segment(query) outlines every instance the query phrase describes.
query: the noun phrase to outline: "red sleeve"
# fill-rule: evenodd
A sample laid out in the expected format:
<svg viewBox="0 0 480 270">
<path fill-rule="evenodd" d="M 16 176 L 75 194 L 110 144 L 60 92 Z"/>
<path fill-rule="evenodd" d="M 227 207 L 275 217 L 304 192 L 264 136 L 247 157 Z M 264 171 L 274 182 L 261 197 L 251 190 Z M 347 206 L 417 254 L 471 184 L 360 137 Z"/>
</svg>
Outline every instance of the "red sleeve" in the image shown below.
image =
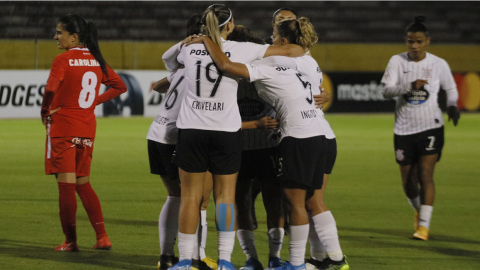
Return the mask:
<svg viewBox="0 0 480 270">
<path fill-rule="evenodd" d="M 41 110 L 41 116 L 48 116 L 51 103 L 54 97 L 55 93 L 59 88 L 64 78 L 65 73 L 66 69 L 66 63 L 61 54 L 55 58 L 55 59 L 52 65 L 50 74 L 45 88 L 45 92 L 43 98 Z"/>
<path fill-rule="evenodd" d="M 101 104 L 118 96 L 123 93 L 127 92 L 127 88 L 125 84 L 117 74 L 107 65 L 108 78 L 105 74 L 103 74 L 102 83 L 105 85 L 111 86 L 111 88 L 100 95 L 98 96 L 97 101 L 97 105 Z"/>
</svg>

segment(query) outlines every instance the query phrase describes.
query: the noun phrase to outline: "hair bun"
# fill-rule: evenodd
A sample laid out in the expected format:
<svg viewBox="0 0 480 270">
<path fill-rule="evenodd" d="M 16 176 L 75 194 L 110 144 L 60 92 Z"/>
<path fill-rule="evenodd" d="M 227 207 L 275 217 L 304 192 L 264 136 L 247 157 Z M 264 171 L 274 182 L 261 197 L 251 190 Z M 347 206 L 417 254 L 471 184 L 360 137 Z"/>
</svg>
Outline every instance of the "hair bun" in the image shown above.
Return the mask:
<svg viewBox="0 0 480 270">
<path fill-rule="evenodd" d="M 426 17 L 422 15 L 416 15 L 414 18 L 414 23 L 423 23 L 426 19 Z"/>
</svg>

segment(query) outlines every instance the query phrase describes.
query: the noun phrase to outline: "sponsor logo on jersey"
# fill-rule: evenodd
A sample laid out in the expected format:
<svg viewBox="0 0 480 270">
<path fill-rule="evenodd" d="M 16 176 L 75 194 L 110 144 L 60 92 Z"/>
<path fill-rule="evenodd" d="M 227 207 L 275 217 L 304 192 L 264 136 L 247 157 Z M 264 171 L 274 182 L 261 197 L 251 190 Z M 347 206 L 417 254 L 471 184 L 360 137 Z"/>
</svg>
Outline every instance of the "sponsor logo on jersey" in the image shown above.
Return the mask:
<svg viewBox="0 0 480 270">
<path fill-rule="evenodd" d="M 399 149 L 398 149 L 395 151 L 396 159 L 399 161 L 403 161 L 404 159 L 404 153 L 403 155 L 404 151 Z"/>
<path fill-rule="evenodd" d="M 311 110 L 301 111 L 301 113 L 302 119 L 306 119 L 313 118 L 317 116 L 317 111 L 318 110 L 315 109 Z"/>
<path fill-rule="evenodd" d="M 238 100 L 238 103 L 240 114 L 243 120 L 245 118 L 259 117 L 264 116 L 265 107 L 266 107 L 264 103 L 258 100 L 251 99 L 247 97 L 241 98 L 243 99 Z"/>
<path fill-rule="evenodd" d="M 209 55 L 209 52 L 208 51 L 203 49 L 204 50 L 199 50 L 193 49 L 191 50 L 189 55 Z M 231 53 L 229 52 L 225 52 L 225 55 L 228 57 L 232 56 L 231 55 Z"/>
<path fill-rule="evenodd" d="M 162 116 L 161 115 L 157 115 L 154 121 L 159 124 L 161 125 L 165 125 L 169 123 L 170 121 L 170 119 Z"/>
<path fill-rule="evenodd" d="M 413 105 L 417 105 L 425 103 L 425 101 L 427 101 L 429 97 L 429 92 L 424 89 L 422 85 L 422 88 L 418 90 L 413 90 L 408 94 L 403 95 L 403 98 L 409 103 Z"/>
<path fill-rule="evenodd" d="M 71 142 L 76 145 L 80 147 L 92 147 L 93 143 L 94 142 L 89 139 L 85 138 L 74 137 Z"/>
</svg>

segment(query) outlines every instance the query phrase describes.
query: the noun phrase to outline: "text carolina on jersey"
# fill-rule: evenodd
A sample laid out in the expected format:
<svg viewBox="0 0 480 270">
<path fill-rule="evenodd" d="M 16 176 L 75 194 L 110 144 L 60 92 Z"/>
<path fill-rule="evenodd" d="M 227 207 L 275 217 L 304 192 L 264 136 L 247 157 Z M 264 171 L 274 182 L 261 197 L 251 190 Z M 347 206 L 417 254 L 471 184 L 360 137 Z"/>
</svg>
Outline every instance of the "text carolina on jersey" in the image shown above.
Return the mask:
<svg viewBox="0 0 480 270">
<path fill-rule="evenodd" d="M 72 66 L 100 66 L 98 62 L 94 59 L 69 59 L 69 65 Z"/>
</svg>

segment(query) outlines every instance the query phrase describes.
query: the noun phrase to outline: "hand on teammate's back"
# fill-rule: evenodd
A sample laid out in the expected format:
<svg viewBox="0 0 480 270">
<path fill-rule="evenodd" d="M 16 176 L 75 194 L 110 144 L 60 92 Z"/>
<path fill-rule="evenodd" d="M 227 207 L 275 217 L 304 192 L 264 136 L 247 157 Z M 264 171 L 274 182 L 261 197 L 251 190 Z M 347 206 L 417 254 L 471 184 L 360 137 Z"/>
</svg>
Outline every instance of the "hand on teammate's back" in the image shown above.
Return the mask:
<svg viewBox="0 0 480 270">
<path fill-rule="evenodd" d="M 450 106 L 447 108 L 448 120 L 448 121 L 453 120 L 454 127 L 455 126 L 456 126 L 460 117 L 460 113 L 459 109 L 455 106 Z"/>
<path fill-rule="evenodd" d="M 258 120 L 258 128 L 261 129 L 272 130 L 278 127 L 278 121 L 275 119 L 269 116 L 267 116 Z"/>
<path fill-rule="evenodd" d="M 187 47 L 189 45 L 199 43 L 203 43 L 204 38 L 207 37 L 202 34 L 197 34 L 199 35 L 192 35 L 186 38 L 182 41 L 181 46 L 185 45 Z"/>
<path fill-rule="evenodd" d="M 321 92 L 321 94 L 319 95 L 314 95 L 313 97 L 315 101 L 315 104 L 316 108 L 321 108 L 324 104 L 328 103 L 331 99 L 331 95 L 326 91 L 325 90 L 324 88 L 320 88 Z"/>
</svg>

